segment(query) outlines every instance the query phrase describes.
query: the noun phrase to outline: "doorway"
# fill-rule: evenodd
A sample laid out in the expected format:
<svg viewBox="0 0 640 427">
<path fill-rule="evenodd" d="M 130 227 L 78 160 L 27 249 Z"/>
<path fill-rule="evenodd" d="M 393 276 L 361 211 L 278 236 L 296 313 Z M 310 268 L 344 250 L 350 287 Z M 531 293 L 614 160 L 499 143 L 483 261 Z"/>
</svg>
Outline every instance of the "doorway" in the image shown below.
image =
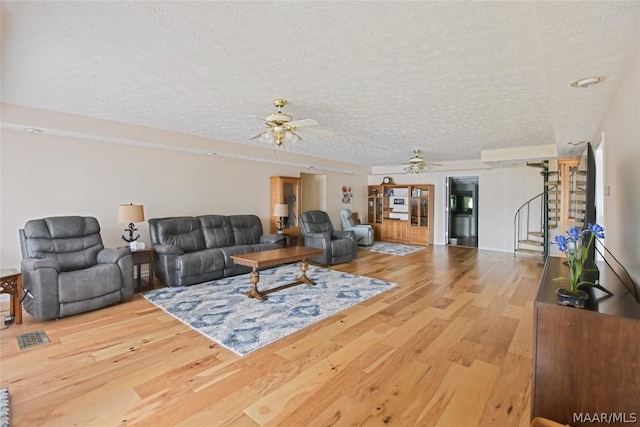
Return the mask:
<svg viewBox="0 0 640 427">
<path fill-rule="evenodd" d="M 447 221 L 445 241 L 450 245 L 454 245 L 474 247 L 478 247 L 478 222 L 479 212 L 478 208 L 479 192 L 479 179 L 476 175 L 471 177 L 446 177 L 447 198 L 446 215 Z"/>
</svg>

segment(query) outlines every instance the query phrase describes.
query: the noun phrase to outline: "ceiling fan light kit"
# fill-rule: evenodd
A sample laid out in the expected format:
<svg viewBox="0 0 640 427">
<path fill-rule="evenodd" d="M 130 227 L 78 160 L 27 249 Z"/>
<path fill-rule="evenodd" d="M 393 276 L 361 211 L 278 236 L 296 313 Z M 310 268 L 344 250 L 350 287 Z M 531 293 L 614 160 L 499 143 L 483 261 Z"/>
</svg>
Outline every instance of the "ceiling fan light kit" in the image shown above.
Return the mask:
<svg viewBox="0 0 640 427">
<path fill-rule="evenodd" d="M 419 154 L 421 150 L 417 149 L 413 149 L 414 155 L 409 161 L 409 165 L 405 169 L 407 173 L 419 174 L 426 170 L 426 163 L 423 157 L 422 158 Z"/>
<path fill-rule="evenodd" d="M 309 126 L 315 126 L 319 123 L 312 119 L 305 119 L 293 121 L 293 116 L 282 112 L 282 108 L 287 105 L 287 100 L 280 98 L 273 99 L 273 105 L 277 108 L 276 112 L 268 115 L 264 118 L 265 124 L 268 129 L 248 139 L 254 139 L 261 138 L 268 143 L 275 143 L 276 146 L 280 147 L 285 143 L 303 139 L 294 131 Z"/>
</svg>

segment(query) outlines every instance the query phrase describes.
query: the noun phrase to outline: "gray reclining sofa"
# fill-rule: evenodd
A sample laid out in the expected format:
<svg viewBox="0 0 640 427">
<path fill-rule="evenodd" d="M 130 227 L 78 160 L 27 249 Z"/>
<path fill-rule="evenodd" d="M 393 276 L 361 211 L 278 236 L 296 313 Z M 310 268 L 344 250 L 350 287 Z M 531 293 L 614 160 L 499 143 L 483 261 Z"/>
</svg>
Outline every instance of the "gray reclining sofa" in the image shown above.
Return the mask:
<svg viewBox="0 0 640 427">
<path fill-rule="evenodd" d="M 264 234 L 260 219 L 254 215 L 203 215 L 194 217 L 177 217 L 148 219 L 151 242 L 155 251 L 155 272 L 159 279 L 167 286 L 175 287 L 195 284 L 225 277 L 249 272 L 251 268 L 235 265 L 230 256 L 238 254 L 245 254 L 284 247 L 285 237 L 280 234 Z"/>
</svg>

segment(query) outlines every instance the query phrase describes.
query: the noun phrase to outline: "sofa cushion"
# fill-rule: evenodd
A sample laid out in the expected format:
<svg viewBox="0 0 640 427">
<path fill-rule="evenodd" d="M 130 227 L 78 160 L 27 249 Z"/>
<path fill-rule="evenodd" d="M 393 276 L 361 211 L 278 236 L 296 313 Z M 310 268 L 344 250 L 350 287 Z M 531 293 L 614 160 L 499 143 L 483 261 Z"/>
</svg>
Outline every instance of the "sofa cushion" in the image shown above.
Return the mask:
<svg viewBox="0 0 640 427">
<path fill-rule="evenodd" d="M 231 222 L 227 216 L 217 215 L 205 215 L 197 217 L 200 222 L 206 247 L 207 249 L 227 247 L 235 245 L 234 231 Z"/>
<path fill-rule="evenodd" d="M 97 264 L 97 253 L 104 248 L 100 234 L 100 228 L 96 219 L 92 217 L 68 216 L 64 217 L 53 217 L 28 221 L 24 226 L 23 255 L 28 258 L 50 259 L 58 263 L 61 272 L 87 268 Z"/>
<path fill-rule="evenodd" d="M 189 217 L 179 217 L 177 218 L 170 218 L 159 220 L 156 225 L 156 235 L 159 244 L 163 244 L 175 246 L 181 249 L 184 253 L 189 253 L 202 250 L 206 248 L 201 228 L 200 222 L 197 218 Z"/>
<path fill-rule="evenodd" d="M 231 256 L 245 254 L 254 252 L 253 248 L 249 245 L 238 245 L 220 249 L 224 254 L 225 266 L 225 270 L 224 272 L 225 276 L 229 276 L 239 274 L 243 274 L 251 270 L 251 268 L 237 264 L 231 258 Z"/>
<path fill-rule="evenodd" d="M 221 249 L 206 249 L 201 251 L 185 254 L 177 257 L 176 262 L 176 274 L 183 279 L 191 276 L 195 276 L 219 271 L 221 275 L 225 266 L 225 256 Z"/>
<path fill-rule="evenodd" d="M 255 215 L 233 215 L 228 217 L 232 226 L 236 245 L 248 245 L 255 244 L 260 242 L 260 238 L 263 234 L 263 228 L 260 219 Z"/>
</svg>

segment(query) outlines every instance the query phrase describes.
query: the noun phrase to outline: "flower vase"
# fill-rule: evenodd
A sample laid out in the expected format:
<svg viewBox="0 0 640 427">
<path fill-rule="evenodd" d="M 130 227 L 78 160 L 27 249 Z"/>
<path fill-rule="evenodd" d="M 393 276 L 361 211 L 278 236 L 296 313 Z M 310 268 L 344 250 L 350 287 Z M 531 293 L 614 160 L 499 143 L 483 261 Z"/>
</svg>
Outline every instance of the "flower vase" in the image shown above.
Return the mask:
<svg viewBox="0 0 640 427">
<path fill-rule="evenodd" d="M 582 290 L 578 290 L 574 292 L 568 290 L 563 288 L 557 288 L 556 293 L 559 304 L 567 306 L 572 306 L 578 308 L 584 308 L 586 301 L 588 298 L 588 294 Z"/>
</svg>

